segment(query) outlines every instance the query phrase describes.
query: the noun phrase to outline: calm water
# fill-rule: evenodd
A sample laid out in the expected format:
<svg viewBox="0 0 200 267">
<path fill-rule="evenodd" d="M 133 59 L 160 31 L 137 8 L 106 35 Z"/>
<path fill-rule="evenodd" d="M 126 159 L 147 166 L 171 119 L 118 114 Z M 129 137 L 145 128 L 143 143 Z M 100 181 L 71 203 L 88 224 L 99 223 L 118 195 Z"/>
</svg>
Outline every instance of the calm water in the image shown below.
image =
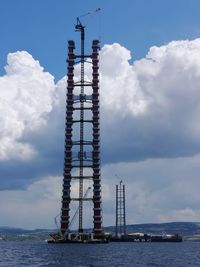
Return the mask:
<svg viewBox="0 0 200 267">
<path fill-rule="evenodd" d="M 182 267 L 189 266 L 191 267 L 200 266 L 200 243 L 196 242 L 170 243 L 120 243 L 98 244 L 49 244 L 40 242 L 36 243 L 26 242 L 6 242 L 0 241 L 0 266 L 5 267 L 10 266 L 14 267 L 17 266 L 35 266 L 33 267 L 42 266 L 67 266 L 90 267 L 97 266 L 101 267 L 106 266 L 156 266 L 160 267 L 165 266 L 174 267 Z"/>
</svg>

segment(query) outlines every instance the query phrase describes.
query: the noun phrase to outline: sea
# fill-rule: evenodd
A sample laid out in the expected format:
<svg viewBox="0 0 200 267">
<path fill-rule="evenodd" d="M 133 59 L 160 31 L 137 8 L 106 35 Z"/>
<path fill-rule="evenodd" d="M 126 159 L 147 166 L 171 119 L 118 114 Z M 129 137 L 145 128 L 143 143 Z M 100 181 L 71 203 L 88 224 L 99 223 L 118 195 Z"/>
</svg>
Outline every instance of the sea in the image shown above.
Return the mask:
<svg viewBox="0 0 200 267">
<path fill-rule="evenodd" d="M 200 242 L 165 243 L 156 243 L 144 242 L 96 244 L 49 244 L 44 242 L 16 241 L 0 241 L 0 267 L 14 267 L 31 266 L 36 267 L 49 266 L 54 267 L 67 266 L 71 267 L 75 266 L 80 267 L 101 267 L 114 266 L 118 267 L 123 266 L 142 266 L 171 267 L 193 267 L 200 266 Z"/>
</svg>

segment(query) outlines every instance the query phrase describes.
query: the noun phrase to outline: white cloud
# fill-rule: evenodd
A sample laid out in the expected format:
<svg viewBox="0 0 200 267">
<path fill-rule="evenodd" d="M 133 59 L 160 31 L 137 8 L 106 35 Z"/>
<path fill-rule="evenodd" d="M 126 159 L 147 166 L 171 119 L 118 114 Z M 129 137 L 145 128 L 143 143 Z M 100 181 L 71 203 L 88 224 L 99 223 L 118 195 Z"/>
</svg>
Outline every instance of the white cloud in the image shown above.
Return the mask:
<svg viewBox="0 0 200 267">
<path fill-rule="evenodd" d="M 30 54 L 22 50 L 21 52 L 17 52 L 8 54 L 6 69 L 6 74 L 0 78 L 0 114 L 1 112 L 0 121 L 0 160 L 6 160 L 15 158 L 24 159 L 29 159 L 35 154 L 34 147 L 26 143 L 21 140 L 25 133 L 35 131 L 46 124 L 46 114 L 52 111 L 54 87 L 54 78 L 48 73 L 43 70 L 38 61 L 34 60 Z"/>
<path fill-rule="evenodd" d="M 159 47 L 151 47 L 146 57 L 131 64 L 128 62 L 131 58 L 130 51 L 118 44 L 106 45 L 101 49 L 101 88 L 102 104 L 103 108 L 110 110 L 114 113 L 118 112 L 121 114 L 128 112 L 133 115 L 143 115 L 144 111 L 146 116 L 165 115 L 165 119 L 173 119 L 172 115 L 180 116 L 184 112 L 192 117 L 188 112 L 197 112 L 196 108 L 199 103 L 199 98 L 194 96 L 199 96 L 200 92 L 198 85 L 200 78 L 200 73 L 199 69 L 200 65 L 199 55 L 200 47 L 200 38 L 192 41 L 174 41 L 166 45 Z M 181 114 L 175 114 L 175 112 L 181 112 Z"/>
<path fill-rule="evenodd" d="M 143 93 L 142 93 L 139 82 L 137 78 L 137 73 L 133 69 L 131 64 L 128 63 L 131 58 L 130 51 L 120 45 L 116 43 L 112 45 L 105 45 L 102 49 L 100 53 L 101 89 L 100 89 L 102 105 L 102 108 L 106 110 L 105 112 L 119 113 L 123 117 L 131 112 L 135 116 L 145 111 L 146 105 Z"/>
</svg>

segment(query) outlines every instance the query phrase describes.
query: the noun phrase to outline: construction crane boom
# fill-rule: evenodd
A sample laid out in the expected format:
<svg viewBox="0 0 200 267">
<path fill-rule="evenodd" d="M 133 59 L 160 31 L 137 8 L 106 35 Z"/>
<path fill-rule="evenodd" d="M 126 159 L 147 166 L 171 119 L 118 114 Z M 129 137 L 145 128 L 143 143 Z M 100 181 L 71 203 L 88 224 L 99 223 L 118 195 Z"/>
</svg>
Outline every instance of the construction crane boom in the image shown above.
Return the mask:
<svg viewBox="0 0 200 267">
<path fill-rule="evenodd" d="M 71 226 L 72 226 L 76 219 L 79 213 L 80 205 L 75 212 L 69 224 L 69 230 Z M 91 188 L 92 187 L 88 187 L 83 197 L 83 199 L 87 198 L 89 192 Z"/>
</svg>

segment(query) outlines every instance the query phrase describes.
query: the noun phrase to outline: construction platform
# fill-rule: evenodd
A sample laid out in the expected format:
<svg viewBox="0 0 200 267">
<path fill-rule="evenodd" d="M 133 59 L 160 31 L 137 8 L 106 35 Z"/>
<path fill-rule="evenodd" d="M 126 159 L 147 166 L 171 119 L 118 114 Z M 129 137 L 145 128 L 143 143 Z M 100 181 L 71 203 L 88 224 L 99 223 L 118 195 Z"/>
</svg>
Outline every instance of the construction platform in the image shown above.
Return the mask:
<svg viewBox="0 0 200 267">
<path fill-rule="evenodd" d="M 65 235 L 64 236 L 59 233 L 53 233 L 49 235 L 53 238 L 49 240 L 48 239 L 48 243 L 58 244 L 59 243 L 71 243 L 82 244 L 80 243 L 89 244 L 95 244 L 108 243 L 109 241 L 108 237 L 103 234 L 98 236 L 96 236 L 92 233 L 69 233 Z"/>
</svg>

